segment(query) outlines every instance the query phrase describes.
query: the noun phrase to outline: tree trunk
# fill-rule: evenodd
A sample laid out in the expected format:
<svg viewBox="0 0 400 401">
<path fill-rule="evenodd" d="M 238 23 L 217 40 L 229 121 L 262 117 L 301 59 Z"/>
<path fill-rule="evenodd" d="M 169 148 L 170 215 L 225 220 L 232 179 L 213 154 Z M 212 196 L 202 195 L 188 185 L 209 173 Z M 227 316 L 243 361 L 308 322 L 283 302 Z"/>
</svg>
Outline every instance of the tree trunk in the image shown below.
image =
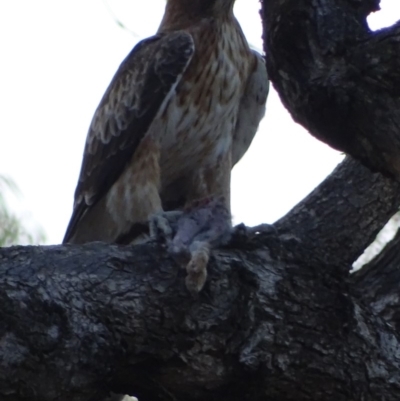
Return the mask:
<svg viewBox="0 0 400 401">
<path fill-rule="evenodd" d="M 335 148 L 350 154 L 374 169 L 395 177 L 400 178 L 400 75 L 399 41 L 400 37 L 400 24 L 377 32 L 370 32 L 365 18 L 369 13 L 379 9 L 379 0 L 263 0 L 264 39 L 269 75 L 283 102 L 294 118 L 315 136 Z"/>
<path fill-rule="evenodd" d="M 111 391 L 136 395 L 141 401 L 192 400 L 229 401 L 400 400 L 400 325 L 398 287 L 399 236 L 369 265 L 356 274 L 349 274 L 352 265 L 400 205 L 400 184 L 348 157 L 317 189 L 274 225 L 276 231 L 251 237 L 236 235 L 228 246 L 213 253 L 206 285 L 196 300 L 191 297 L 184 284 L 185 275 L 161 245 L 113 246 L 97 243 L 78 246 L 0 248 L 0 401 L 66 401 L 101 400 Z M 273 83 L 293 117 L 319 138 L 390 176 L 399 177 L 397 128 L 400 124 L 398 86 L 399 74 L 399 25 L 373 34 L 368 32 L 365 16 L 379 5 L 377 1 L 347 0 L 264 0 L 262 13 L 264 22 L 268 69 Z"/>
</svg>

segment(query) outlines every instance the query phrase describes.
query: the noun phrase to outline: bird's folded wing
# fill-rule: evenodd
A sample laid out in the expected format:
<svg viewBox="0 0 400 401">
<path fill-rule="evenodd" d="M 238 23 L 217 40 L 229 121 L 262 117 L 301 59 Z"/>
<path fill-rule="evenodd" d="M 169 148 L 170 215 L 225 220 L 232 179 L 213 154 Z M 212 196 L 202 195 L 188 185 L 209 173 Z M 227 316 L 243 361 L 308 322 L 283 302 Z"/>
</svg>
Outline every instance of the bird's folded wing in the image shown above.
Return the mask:
<svg viewBox="0 0 400 401">
<path fill-rule="evenodd" d="M 72 237 L 79 222 L 88 209 L 96 204 L 107 192 L 123 171 L 155 118 L 166 106 L 189 63 L 194 51 L 194 42 L 190 35 L 181 31 L 168 34 L 160 34 L 139 42 L 122 63 L 112 80 L 95 113 L 88 132 L 79 179 L 75 193 L 75 200 L 73 213 L 64 238 L 63 243 L 67 242 Z"/>
</svg>

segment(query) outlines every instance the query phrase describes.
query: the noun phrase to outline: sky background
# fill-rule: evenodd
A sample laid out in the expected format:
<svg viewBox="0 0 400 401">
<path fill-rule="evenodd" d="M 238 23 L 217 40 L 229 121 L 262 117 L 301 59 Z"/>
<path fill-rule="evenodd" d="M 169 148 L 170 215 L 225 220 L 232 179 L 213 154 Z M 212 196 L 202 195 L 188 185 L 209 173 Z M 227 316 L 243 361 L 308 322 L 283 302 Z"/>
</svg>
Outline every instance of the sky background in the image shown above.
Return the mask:
<svg viewBox="0 0 400 401">
<path fill-rule="evenodd" d="M 81 163 L 82 154 L 87 132 L 93 113 L 118 66 L 138 40 L 155 34 L 166 4 L 164 0 L 22 0 L 0 0 L 0 175 L 11 177 L 19 187 L 24 196 L 18 199 L 9 195 L 8 201 L 12 209 L 16 210 L 28 227 L 42 227 L 47 237 L 47 243 L 54 244 L 61 241 L 72 211 L 73 196 Z M 249 151 L 233 171 L 232 184 L 232 211 L 235 223 L 258 224 L 262 222 L 272 223 L 286 213 L 324 179 L 342 159 L 342 155 L 313 138 L 300 126 L 295 123 L 281 104 L 277 94 L 272 89 L 267 102 L 267 112 Z M 236 0 L 235 12 L 249 41 L 254 48 L 261 49 L 261 25 L 258 14 L 259 0 Z M 400 0 L 386 0 L 381 3 L 382 10 L 369 18 L 372 29 L 390 25 L 400 19 Z M 124 30 L 116 23 L 116 18 L 128 28 Z"/>
</svg>

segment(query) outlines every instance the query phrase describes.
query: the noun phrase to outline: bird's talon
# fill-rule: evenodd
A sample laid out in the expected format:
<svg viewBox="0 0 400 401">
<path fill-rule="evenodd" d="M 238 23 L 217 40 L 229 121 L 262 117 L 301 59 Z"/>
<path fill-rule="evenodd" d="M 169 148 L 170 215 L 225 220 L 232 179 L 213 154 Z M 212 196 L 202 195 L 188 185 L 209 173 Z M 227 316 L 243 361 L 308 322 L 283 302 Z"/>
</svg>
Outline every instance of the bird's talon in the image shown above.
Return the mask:
<svg viewBox="0 0 400 401">
<path fill-rule="evenodd" d="M 153 215 L 149 218 L 149 227 L 150 237 L 156 239 L 161 242 L 171 242 L 172 238 L 176 231 L 176 225 L 179 218 L 183 213 L 180 211 L 174 211 L 170 212 L 163 212 L 157 213 Z"/>
</svg>

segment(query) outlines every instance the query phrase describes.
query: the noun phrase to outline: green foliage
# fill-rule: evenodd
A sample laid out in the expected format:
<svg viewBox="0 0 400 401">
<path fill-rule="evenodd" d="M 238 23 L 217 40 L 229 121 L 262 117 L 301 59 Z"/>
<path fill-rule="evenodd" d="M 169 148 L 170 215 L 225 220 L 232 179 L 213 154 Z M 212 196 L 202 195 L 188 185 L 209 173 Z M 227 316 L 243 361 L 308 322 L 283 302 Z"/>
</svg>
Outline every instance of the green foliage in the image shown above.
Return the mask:
<svg viewBox="0 0 400 401">
<path fill-rule="evenodd" d="M 9 178 L 0 175 L 0 247 L 9 246 L 19 244 L 37 244 L 42 242 L 45 240 L 45 236 L 42 230 L 37 228 L 33 232 L 29 232 L 24 226 L 16 214 L 11 211 L 6 201 L 6 192 L 12 193 L 15 196 L 20 196 L 20 193 L 15 183 Z"/>
</svg>

